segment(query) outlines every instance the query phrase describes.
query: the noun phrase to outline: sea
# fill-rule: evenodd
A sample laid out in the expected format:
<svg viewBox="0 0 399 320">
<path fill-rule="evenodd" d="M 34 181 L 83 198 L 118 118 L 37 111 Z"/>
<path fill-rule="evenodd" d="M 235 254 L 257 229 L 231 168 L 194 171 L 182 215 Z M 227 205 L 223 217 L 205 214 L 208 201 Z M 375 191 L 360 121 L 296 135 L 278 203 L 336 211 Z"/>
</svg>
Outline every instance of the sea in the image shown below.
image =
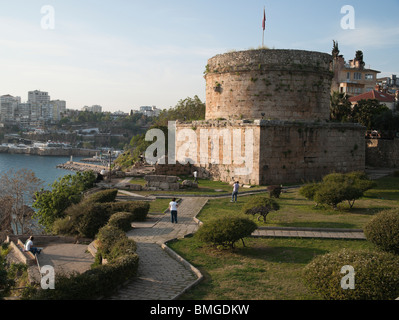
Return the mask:
<svg viewBox="0 0 399 320">
<path fill-rule="evenodd" d="M 74 174 L 74 172 L 67 170 L 57 168 L 57 165 L 65 163 L 71 159 L 69 157 L 51 156 L 44 156 L 21 154 L 14 154 L 0 153 L 0 174 L 9 171 L 7 170 L 13 169 L 16 171 L 20 169 L 28 169 L 33 171 L 37 177 L 43 181 L 42 187 L 47 190 L 51 190 L 51 186 L 53 182 L 66 175 L 70 174 Z M 83 158 L 75 157 L 72 159 L 77 162 Z"/>
</svg>

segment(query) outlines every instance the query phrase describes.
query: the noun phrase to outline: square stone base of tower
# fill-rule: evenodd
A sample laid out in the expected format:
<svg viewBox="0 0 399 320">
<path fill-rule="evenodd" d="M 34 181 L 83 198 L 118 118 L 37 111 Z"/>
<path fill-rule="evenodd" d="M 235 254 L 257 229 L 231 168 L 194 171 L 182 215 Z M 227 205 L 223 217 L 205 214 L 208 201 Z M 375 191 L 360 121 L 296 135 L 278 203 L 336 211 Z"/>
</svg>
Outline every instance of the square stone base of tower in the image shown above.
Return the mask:
<svg viewBox="0 0 399 320">
<path fill-rule="evenodd" d="M 243 121 L 223 120 L 207 120 L 176 124 L 176 160 L 181 163 L 189 162 L 198 169 L 199 177 L 203 177 L 226 182 L 240 181 L 240 183 L 255 185 L 288 184 L 319 180 L 325 175 L 334 172 L 365 171 L 365 128 L 357 124 L 349 124 L 318 122 L 275 121 L 263 120 Z"/>
</svg>

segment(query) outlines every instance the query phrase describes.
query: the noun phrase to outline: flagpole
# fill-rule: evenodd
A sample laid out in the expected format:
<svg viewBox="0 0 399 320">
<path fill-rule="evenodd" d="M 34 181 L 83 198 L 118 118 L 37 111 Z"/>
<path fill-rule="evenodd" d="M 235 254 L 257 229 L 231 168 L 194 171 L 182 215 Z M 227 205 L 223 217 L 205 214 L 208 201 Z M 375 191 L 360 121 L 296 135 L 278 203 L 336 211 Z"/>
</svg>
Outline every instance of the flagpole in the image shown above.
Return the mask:
<svg viewBox="0 0 399 320">
<path fill-rule="evenodd" d="M 262 49 L 264 46 L 264 39 L 265 29 L 266 21 L 265 6 L 264 9 L 264 14 L 262 24 L 263 31 L 262 42 Z"/>
</svg>

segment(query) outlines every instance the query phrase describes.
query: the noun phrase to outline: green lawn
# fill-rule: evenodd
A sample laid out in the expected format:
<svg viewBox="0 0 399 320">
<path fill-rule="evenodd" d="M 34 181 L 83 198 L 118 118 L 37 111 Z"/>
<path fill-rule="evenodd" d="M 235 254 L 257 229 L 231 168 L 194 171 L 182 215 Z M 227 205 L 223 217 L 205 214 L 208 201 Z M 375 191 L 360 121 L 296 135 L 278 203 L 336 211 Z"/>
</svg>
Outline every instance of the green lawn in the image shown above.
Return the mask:
<svg viewBox="0 0 399 320">
<path fill-rule="evenodd" d="M 399 178 L 386 177 L 377 181 L 377 185 L 374 189 L 367 191 L 364 197 L 356 201 L 354 206 L 351 210 L 348 204 L 344 203 L 339 205 L 339 210 L 334 210 L 327 207 L 316 207 L 314 202 L 308 200 L 299 194 L 299 189 L 288 189 L 283 193 L 278 200 L 281 210 L 268 214 L 266 224 L 262 221 L 259 222 L 255 219 L 259 226 L 303 227 L 324 228 L 347 228 L 362 229 L 372 216 L 382 210 L 394 207 L 399 207 Z M 230 198 L 216 199 L 211 199 L 201 212 L 198 217 L 201 221 L 206 222 L 213 218 L 223 216 L 233 216 L 238 215 L 243 216 L 241 209 L 244 204 L 251 201 L 253 196 L 239 196 L 237 203 L 231 203 Z M 267 192 L 259 195 L 268 196 Z"/>
<path fill-rule="evenodd" d="M 188 189 L 181 189 L 178 191 L 135 191 L 135 193 L 142 195 L 151 195 L 168 194 L 172 195 L 176 194 L 195 195 L 216 195 L 229 193 L 229 195 L 232 191 L 233 186 L 232 186 L 227 183 L 218 181 L 214 181 L 206 179 L 198 179 L 198 188 Z M 136 178 L 129 182 L 133 184 L 138 184 L 144 186 L 146 183 L 144 179 Z M 246 189 L 242 188 L 243 191 L 249 191 L 265 189 L 267 188 L 264 186 L 251 186 L 251 188 Z M 183 180 L 187 179 L 193 181 L 193 177 L 181 176 L 180 178 Z"/>
<path fill-rule="evenodd" d="M 363 240 L 340 240 L 318 239 L 249 238 L 245 239 L 246 248 L 239 241 L 236 248 L 233 252 L 226 250 L 218 250 L 199 242 L 195 236 L 170 243 L 170 247 L 201 271 L 205 279 L 180 298 L 184 300 L 315 300 L 320 298 L 307 291 L 300 275 L 304 267 L 316 256 L 346 248 L 351 249 L 378 250 L 370 242 Z M 261 226 L 308 227 L 349 228 L 363 228 L 373 215 L 386 208 L 399 207 L 399 178 L 387 177 L 378 180 L 375 188 L 367 192 L 364 197 L 356 202 L 353 210 L 343 203 L 338 210 L 315 208 L 314 204 L 298 194 L 298 189 L 291 189 L 281 195 L 279 202 L 281 206 L 280 210 L 269 215 L 266 223 L 256 222 Z M 242 215 L 241 210 L 242 205 L 251 200 L 252 196 L 241 196 L 237 203 L 231 203 L 229 198 L 210 200 L 197 217 L 205 223 L 216 217 L 225 216 Z"/>
</svg>

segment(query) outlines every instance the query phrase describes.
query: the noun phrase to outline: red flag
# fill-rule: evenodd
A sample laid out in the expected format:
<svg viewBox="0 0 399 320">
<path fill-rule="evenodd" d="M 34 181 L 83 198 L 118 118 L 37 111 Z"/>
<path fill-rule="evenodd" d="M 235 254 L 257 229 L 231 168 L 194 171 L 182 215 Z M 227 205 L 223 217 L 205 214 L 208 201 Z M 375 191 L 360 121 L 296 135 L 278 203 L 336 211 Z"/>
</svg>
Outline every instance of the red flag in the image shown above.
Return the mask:
<svg viewBox="0 0 399 320">
<path fill-rule="evenodd" d="M 265 8 L 264 10 L 264 15 L 262 25 L 264 31 L 265 29 L 266 23 L 266 19 Z"/>
</svg>

